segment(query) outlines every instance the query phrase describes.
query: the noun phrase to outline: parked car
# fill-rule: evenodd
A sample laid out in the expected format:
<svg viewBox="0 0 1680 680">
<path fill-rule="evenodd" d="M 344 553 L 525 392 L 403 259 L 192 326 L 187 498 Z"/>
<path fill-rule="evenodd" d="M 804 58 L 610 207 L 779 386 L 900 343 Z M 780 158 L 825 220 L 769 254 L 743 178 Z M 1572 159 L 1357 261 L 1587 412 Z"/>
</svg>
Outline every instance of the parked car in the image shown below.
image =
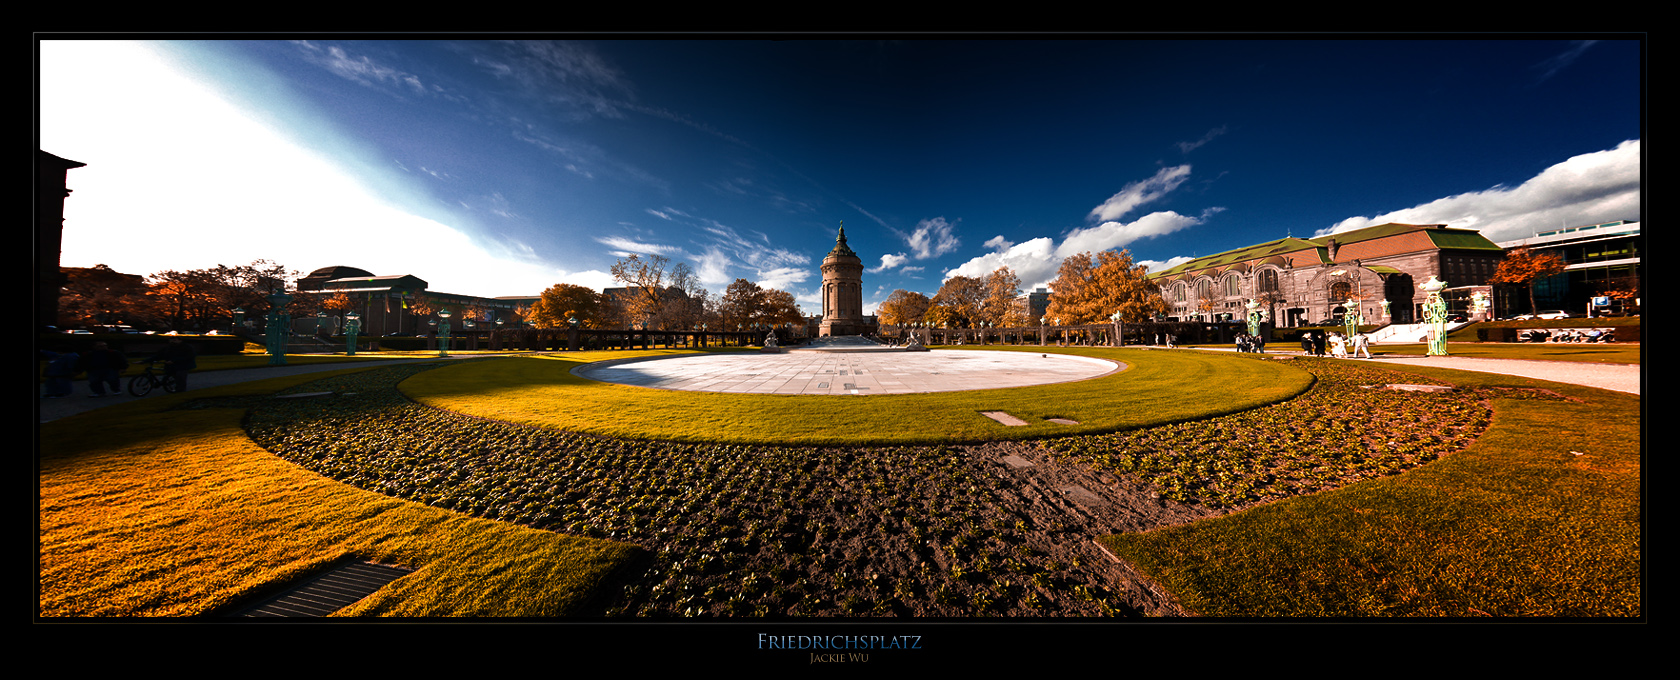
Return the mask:
<svg viewBox="0 0 1680 680">
<path fill-rule="evenodd" d="M 65 330 L 64 333 L 67 334 L 87 334 L 91 335 L 92 331 L 81 329 Z"/>
<path fill-rule="evenodd" d="M 1534 314 L 1527 314 L 1514 317 L 1518 320 L 1549 319 L 1563 319 L 1572 318 L 1571 314 L 1563 310 L 1542 310 Z"/>
</svg>

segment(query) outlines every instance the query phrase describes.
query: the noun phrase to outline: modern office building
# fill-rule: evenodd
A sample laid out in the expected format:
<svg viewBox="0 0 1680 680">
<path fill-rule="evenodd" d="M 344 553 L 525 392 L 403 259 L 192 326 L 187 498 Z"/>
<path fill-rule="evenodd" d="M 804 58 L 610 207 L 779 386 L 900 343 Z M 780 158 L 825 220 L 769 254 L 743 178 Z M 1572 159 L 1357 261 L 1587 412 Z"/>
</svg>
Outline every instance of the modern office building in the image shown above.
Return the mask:
<svg viewBox="0 0 1680 680">
<path fill-rule="evenodd" d="M 1497 245 L 1508 251 L 1526 247 L 1537 253 L 1546 252 L 1560 255 L 1566 265 L 1564 273 L 1534 282 L 1534 304 L 1541 310 L 1560 309 L 1575 314 L 1586 314 L 1590 300 L 1613 290 L 1630 290 L 1643 294 L 1641 253 L 1643 246 L 1640 222 L 1616 221 L 1537 233 L 1534 237 L 1502 242 Z M 1500 286 L 1495 300 L 1501 316 L 1529 312 L 1527 291 L 1519 286 Z M 1595 313 L 1625 313 L 1638 306 L 1637 297 L 1630 306 L 1614 299 L 1608 309 L 1596 309 Z"/>
</svg>

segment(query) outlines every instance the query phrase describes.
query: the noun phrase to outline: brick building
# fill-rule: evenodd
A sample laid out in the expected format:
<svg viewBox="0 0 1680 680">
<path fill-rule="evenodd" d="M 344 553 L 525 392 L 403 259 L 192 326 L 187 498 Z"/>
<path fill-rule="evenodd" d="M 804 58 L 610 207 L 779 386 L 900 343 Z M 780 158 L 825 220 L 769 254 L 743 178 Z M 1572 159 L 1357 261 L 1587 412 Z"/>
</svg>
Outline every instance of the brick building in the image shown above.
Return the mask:
<svg viewBox="0 0 1680 680">
<path fill-rule="evenodd" d="M 1180 321 L 1212 321 L 1244 318 L 1246 301 L 1254 299 L 1271 312 L 1271 320 L 1281 328 L 1340 321 L 1345 301 L 1355 300 L 1366 323 L 1414 323 L 1422 321 L 1421 307 L 1427 295 L 1419 286 L 1433 275 L 1450 285 L 1443 294 L 1453 312 L 1467 313 L 1472 292 L 1491 290 L 1488 282 L 1505 251 L 1475 230 L 1450 228 L 1445 225 L 1388 224 L 1310 239 L 1290 237 L 1199 258 L 1151 275 L 1168 303 L 1170 318 Z"/>
</svg>

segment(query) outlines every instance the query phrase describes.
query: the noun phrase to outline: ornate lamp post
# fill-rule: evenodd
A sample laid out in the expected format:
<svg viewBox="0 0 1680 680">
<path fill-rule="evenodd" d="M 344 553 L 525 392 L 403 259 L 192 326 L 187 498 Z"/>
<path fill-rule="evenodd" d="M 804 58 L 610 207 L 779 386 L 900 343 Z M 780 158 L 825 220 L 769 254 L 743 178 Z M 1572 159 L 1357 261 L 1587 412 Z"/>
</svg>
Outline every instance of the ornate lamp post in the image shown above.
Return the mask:
<svg viewBox="0 0 1680 680">
<path fill-rule="evenodd" d="M 1258 336 L 1260 333 L 1260 323 L 1263 321 L 1264 311 L 1260 309 L 1260 303 L 1256 300 L 1251 298 L 1244 304 L 1247 311 L 1246 318 L 1249 336 Z"/>
<path fill-rule="evenodd" d="M 440 318 L 439 329 L 439 357 L 447 357 L 450 343 L 450 325 L 448 320 L 451 316 L 451 312 L 446 309 L 439 309 L 436 315 Z"/>
<path fill-rule="evenodd" d="M 285 307 L 293 298 L 282 290 L 277 290 L 269 295 L 270 310 L 267 316 L 266 338 L 268 351 L 271 357 L 270 365 L 286 365 L 285 356 L 285 346 L 289 335 L 291 316 L 285 313 Z"/>
<path fill-rule="evenodd" d="M 241 307 L 237 307 L 232 310 L 232 324 L 230 327 L 230 335 L 238 328 L 246 325 L 245 316 L 245 310 Z"/>
<path fill-rule="evenodd" d="M 1358 331 L 1358 326 L 1363 320 L 1356 300 L 1349 299 L 1343 303 L 1344 313 L 1344 324 L 1347 338 L 1351 339 Z"/>
<path fill-rule="evenodd" d="M 1424 282 L 1420 287 L 1428 293 L 1424 306 L 1424 318 L 1429 325 L 1428 349 L 1425 356 L 1447 356 L 1445 325 L 1448 317 L 1446 304 L 1440 293 L 1448 284 L 1431 275 L 1428 281 Z"/>
<path fill-rule="evenodd" d="M 345 330 L 347 346 L 347 356 L 354 356 L 357 345 L 357 340 L 361 327 L 361 318 L 359 314 L 351 310 L 346 316 L 346 321 Z"/>
</svg>

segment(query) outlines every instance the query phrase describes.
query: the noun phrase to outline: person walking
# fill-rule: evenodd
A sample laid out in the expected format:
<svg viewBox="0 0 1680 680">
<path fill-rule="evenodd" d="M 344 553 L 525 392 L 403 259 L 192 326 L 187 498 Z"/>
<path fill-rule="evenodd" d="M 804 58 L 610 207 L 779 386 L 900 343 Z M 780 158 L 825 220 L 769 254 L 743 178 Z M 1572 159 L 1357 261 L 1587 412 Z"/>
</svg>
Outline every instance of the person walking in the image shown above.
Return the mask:
<svg viewBox="0 0 1680 680">
<path fill-rule="evenodd" d="M 1313 341 L 1311 332 L 1304 332 L 1301 336 L 1301 340 L 1300 340 L 1303 353 L 1309 355 L 1313 354 Z"/>
<path fill-rule="evenodd" d="M 1362 353 L 1366 359 L 1372 358 L 1368 348 L 1369 346 L 1369 339 L 1367 335 L 1363 333 L 1357 333 L 1353 339 L 1353 344 L 1354 350 L 1352 354 L 1356 358 Z"/>
<path fill-rule="evenodd" d="M 1312 344 L 1312 353 L 1318 357 L 1325 357 L 1327 337 L 1323 331 L 1313 333 Z"/>
<path fill-rule="evenodd" d="M 159 360 L 165 363 L 164 370 L 165 376 L 173 379 L 177 392 L 187 390 L 187 373 L 196 367 L 196 351 L 179 337 L 171 338 L 168 345 L 153 356 L 153 360 Z"/>
<path fill-rule="evenodd" d="M 117 395 L 121 393 L 121 373 L 129 366 L 126 358 L 119 352 L 110 349 L 106 342 L 96 342 L 93 349 L 83 360 L 83 366 L 90 391 L 90 398 L 99 398 L 105 396 L 105 387 L 109 387 L 112 394 Z"/>
</svg>

